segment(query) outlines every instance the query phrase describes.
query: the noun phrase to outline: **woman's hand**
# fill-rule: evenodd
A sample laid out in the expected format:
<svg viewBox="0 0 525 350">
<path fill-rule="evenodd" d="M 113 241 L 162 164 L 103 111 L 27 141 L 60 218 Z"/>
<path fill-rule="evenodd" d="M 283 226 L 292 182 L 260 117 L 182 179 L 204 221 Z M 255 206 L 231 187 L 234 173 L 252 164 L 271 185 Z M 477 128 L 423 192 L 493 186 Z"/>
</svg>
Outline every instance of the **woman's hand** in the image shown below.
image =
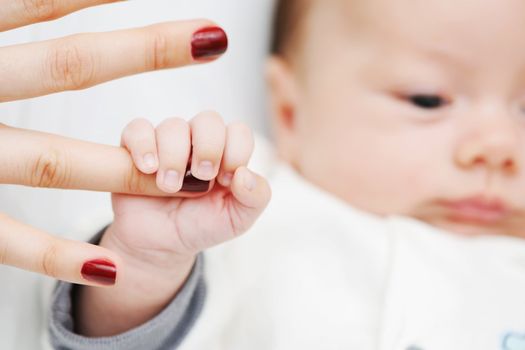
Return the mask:
<svg viewBox="0 0 525 350">
<path fill-rule="evenodd" d="M 0 102 L 18 100 L 62 91 L 83 89 L 107 81 L 134 74 L 161 69 L 178 67 L 213 60 L 227 49 L 226 33 L 207 20 L 197 20 L 157 24 L 143 28 L 95 34 L 79 34 L 59 39 L 0 48 Z M 154 177 L 144 175 L 136 170 L 131 159 L 125 150 L 119 148 L 92 144 L 55 136 L 1 126 L 0 131 L 0 183 L 59 188 L 67 188 L 150 195 L 163 194 L 156 186 Z M 79 284 L 98 285 L 114 285 L 120 257 L 101 247 L 58 239 L 0 214 L 0 263 L 14 266 Z M 115 1 L 93 0 L 0 0 L 0 32 L 22 26 L 57 18 L 80 9 Z"/>
<path fill-rule="evenodd" d="M 141 28 L 104 33 L 78 34 L 59 39 L 0 48 L 0 102 L 16 100 L 49 94 L 67 90 L 78 90 L 129 75 L 161 69 L 178 67 L 206 61 L 215 58 L 227 49 L 227 40 L 223 31 L 207 20 L 192 21 L 163 23 Z M 98 4 L 104 1 L 32 0 L 0 0 L 0 29 L 7 29 L 14 26 L 37 22 L 43 18 L 48 18 L 80 8 Z"/>
</svg>

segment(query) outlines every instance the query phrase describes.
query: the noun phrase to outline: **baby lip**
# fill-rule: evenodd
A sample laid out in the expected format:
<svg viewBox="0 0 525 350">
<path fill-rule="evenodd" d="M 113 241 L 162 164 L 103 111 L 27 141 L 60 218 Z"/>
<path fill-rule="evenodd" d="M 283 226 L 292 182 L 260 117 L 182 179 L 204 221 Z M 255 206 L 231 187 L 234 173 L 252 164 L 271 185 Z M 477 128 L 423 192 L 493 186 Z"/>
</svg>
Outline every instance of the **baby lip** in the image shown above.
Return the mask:
<svg viewBox="0 0 525 350">
<path fill-rule="evenodd" d="M 456 221 L 483 224 L 496 224 L 501 222 L 508 218 L 512 213 L 513 210 L 502 200 L 497 198 L 489 198 L 482 196 L 475 196 L 473 197 L 451 201 L 441 201 L 441 205 L 447 209 L 449 219 Z"/>
</svg>

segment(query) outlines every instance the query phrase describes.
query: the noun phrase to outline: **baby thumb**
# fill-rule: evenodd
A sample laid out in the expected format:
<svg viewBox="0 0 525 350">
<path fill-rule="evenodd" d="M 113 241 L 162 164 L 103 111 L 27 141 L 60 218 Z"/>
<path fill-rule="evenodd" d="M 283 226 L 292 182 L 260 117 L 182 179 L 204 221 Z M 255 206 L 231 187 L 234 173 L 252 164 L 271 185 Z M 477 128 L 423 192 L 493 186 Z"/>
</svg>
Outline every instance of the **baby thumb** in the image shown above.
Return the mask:
<svg viewBox="0 0 525 350">
<path fill-rule="evenodd" d="M 233 227 L 236 235 L 240 235 L 250 228 L 267 206 L 271 198 L 271 190 L 267 181 L 262 177 L 254 173 L 245 167 L 239 167 L 235 172 L 232 180 L 231 189 L 233 197 L 231 204 L 233 207 L 231 212 L 236 213 L 231 218 Z"/>
</svg>

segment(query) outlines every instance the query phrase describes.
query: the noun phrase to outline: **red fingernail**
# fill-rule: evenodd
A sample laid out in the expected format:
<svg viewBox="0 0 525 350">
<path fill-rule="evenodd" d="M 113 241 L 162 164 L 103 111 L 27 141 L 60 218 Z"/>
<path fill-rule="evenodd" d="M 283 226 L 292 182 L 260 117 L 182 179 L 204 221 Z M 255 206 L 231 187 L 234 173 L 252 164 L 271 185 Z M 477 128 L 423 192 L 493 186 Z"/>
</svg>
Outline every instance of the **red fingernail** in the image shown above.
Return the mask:
<svg viewBox="0 0 525 350">
<path fill-rule="evenodd" d="M 81 270 L 81 273 L 84 279 L 103 285 L 114 285 L 116 280 L 116 266 L 108 260 L 98 259 L 96 260 L 92 260 L 84 263 Z"/>
<path fill-rule="evenodd" d="M 192 55 L 194 59 L 204 59 L 223 54 L 227 50 L 228 44 L 228 39 L 226 34 L 223 29 L 216 27 L 207 27 L 200 30 L 194 33 L 192 40 Z"/>
<path fill-rule="evenodd" d="M 183 185 L 181 189 L 181 191 L 185 192 L 196 193 L 203 193 L 208 191 L 210 186 L 210 181 L 206 181 L 198 179 L 193 176 L 189 170 L 187 170 L 183 183 Z"/>
</svg>

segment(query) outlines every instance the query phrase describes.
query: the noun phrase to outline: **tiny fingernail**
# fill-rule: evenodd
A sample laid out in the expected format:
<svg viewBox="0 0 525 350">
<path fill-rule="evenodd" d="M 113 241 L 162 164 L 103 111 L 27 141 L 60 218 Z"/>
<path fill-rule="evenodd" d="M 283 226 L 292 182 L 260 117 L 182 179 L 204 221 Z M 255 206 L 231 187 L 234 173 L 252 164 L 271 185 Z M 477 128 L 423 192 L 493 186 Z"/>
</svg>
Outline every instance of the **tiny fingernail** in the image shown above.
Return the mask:
<svg viewBox="0 0 525 350">
<path fill-rule="evenodd" d="M 156 163 L 156 159 L 153 153 L 148 153 L 143 157 L 144 161 L 144 165 L 149 169 L 155 168 L 157 164 Z"/>
<path fill-rule="evenodd" d="M 114 285 L 116 280 L 116 266 L 111 261 L 103 259 L 97 259 L 95 260 L 87 261 L 82 265 L 81 273 L 84 279 L 103 285 Z"/>
<path fill-rule="evenodd" d="M 190 171 L 187 171 L 183 184 L 181 191 L 193 193 L 198 193 L 207 192 L 209 188 L 210 184 L 210 181 L 204 181 L 196 178 L 192 175 Z"/>
<path fill-rule="evenodd" d="M 247 190 L 252 191 L 256 186 L 256 180 L 255 176 L 250 170 L 246 170 L 244 177 L 244 185 Z"/>
<path fill-rule="evenodd" d="M 212 178 L 214 175 L 214 167 L 212 162 L 210 161 L 203 161 L 199 163 L 198 174 L 199 177 L 208 178 Z"/>
<path fill-rule="evenodd" d="M 223 29 L 216 27 L 208 27 L 199 30 L 194 33 L 192 40 L 192 55 L 194 59 L 203 59 L 223 54 L 227 50 L 228 44 L 228 39 L 226 34 Z"/>
<path fill-rule="evenodd" d="M 233 174 L 231 173 L 225 173 L 222 178 L 223 186 L 230 186 L 232 182 L 233 176 Z"/>
<path fill-rule="evenodd" d="M 166 188 L 170 190 L 175 190 L 178 188 L 179 184 L 179 175 L 177 171 L 173 170 L 167 170 L 165 173 L 163 182 Z"/>
</svg>

